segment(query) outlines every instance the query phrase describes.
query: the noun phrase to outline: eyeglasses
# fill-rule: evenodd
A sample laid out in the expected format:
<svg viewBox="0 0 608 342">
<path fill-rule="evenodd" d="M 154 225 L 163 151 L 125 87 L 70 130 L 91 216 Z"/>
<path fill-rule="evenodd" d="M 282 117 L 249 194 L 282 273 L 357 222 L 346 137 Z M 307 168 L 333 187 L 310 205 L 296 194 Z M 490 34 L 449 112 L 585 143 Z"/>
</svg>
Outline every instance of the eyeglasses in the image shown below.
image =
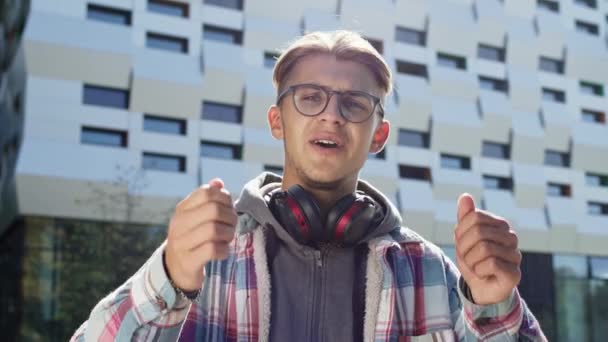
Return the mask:
<svg viewBox="0 0 608 342">
<path fill-rule="evenodd" d="M 315 116 L 321 114 L 326 108 L 331 98 L 335 93 L 338 97 L 338 109 L 341 116 L 349 122 L 358 123 L 365 121 L 371 117 L 377 107 L 379 107 L 380 116 L 384 117 L 384 111 L 380 102 L 380 98 L 362 91 L 336 91 L 314 84 L 297 84 L 287 88 L 277 97 L 277 106 L 285 96 L 291 92 L 294 106 L 299 113 L 306 116 Z"/>
</svg>

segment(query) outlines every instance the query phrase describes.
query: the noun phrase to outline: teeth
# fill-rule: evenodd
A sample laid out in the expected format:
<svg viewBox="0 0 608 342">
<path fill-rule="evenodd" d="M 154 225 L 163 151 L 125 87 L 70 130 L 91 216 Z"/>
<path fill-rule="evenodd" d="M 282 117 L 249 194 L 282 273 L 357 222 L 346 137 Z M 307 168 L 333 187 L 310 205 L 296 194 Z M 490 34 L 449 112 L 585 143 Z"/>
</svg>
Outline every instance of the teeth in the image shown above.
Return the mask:
<svg viewBox="0 0 608 342">
<path fill-rule="evenodd" d="M 337 145 L 337 143 L 333 141 L 327 140 L 315 140 L 315 143 L 319 144 L 330 145 Z"/>
</svg>

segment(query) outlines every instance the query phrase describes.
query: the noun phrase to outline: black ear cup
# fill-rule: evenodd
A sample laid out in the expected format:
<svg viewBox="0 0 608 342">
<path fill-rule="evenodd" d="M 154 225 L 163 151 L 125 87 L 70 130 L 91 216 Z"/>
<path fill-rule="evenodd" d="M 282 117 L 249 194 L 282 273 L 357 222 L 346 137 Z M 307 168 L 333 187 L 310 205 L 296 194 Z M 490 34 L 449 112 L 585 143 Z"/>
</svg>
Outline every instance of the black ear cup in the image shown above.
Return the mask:
<svg viewBox="0 0 608 342">
<path fill-rule="evenodd" d="M 313 196 L 297 184 L 285 191 L 277 190 L 271 193 L 268 202 L 272 212 L 292 237 L 302 244 L 309 244 L 313 242 L 334 242 L 346 245 L 355 245 L 366 235 L 370 228 L 376 227 L 381 221 L 383 217 L 383 212 L 380 205 L 370 197 L 359 191 L 354 194 L 347 195 L 337 201 L 333 208 L 329 211 L 325 224 L 322 224 L 319 208 Z"/>
</svg>

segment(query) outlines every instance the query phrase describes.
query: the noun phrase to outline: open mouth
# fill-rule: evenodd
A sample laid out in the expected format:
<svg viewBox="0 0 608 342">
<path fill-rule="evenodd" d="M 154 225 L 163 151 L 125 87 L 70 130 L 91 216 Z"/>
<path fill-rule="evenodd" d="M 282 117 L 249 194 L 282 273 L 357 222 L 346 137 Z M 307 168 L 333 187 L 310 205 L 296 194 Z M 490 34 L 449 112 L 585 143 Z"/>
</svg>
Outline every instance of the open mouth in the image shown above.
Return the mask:
<svg viewBox="0 0 608 342">
<path fill-rule="evenodd" d="M 330 149 L 339 147 L 338 143 L 337 143 L 334 141 L 330 140 L 318 139 L 319 140 L 314 140 L 312 141 L 313 143 L 314 144 L 321 147 Z"/>
</svg>

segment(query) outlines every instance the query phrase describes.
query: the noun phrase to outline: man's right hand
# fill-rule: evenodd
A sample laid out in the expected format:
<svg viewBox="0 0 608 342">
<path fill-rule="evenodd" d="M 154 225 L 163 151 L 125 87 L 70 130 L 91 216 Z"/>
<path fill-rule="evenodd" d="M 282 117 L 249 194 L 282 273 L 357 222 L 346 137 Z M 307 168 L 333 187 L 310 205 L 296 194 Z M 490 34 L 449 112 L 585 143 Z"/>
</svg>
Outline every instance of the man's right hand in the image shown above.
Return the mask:
<svg viewBox="0 0 608 342">
<path fill-rule="evenodd" d="M 165 261 L 169 276 L 177 287 L 185 291 L 193 291 L 200 288 L 204 279 L 204 267 L 210 260 L 222 260 L 228 256 L 229 244 L 234 237 L 237 220 L 237 215 L 230 194 L 224 187 L 222 180 L 216 178 L 194 191 L 177 204 L 175 212 L 169 224 L 167 242 L 165 250 Z"/>
</svg>

